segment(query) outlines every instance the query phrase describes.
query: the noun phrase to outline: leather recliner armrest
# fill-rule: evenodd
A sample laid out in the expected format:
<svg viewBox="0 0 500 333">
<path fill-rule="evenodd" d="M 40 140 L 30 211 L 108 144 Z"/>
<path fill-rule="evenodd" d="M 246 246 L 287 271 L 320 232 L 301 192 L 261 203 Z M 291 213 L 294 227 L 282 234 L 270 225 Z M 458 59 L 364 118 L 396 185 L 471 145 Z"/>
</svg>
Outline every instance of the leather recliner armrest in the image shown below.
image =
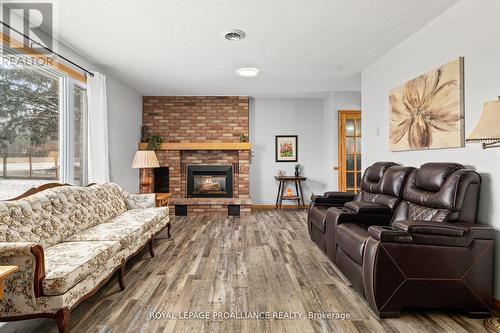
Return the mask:
<svg viewBox="0 0 500 333">
<path fill-rule="evenodd" d="M 403 220 L 405 221 L 397 221 L 393 223 L 393 226 L 407 231 L 412 234 L 431 235 L 437 235 L 459 237 L 466 237 L 481 239 L 495 239 L 495 229 L 491 227 L 475 223 L 461 222 L 459 221 L 451 223 L 444 222 Z"/>
<path fill-rule="evenodd" d="M 335 198 L 342 199 L 347 201 L 351 201 L 354 199 L 355 195 L 354 193 L 348 192 L 326 191 L 323 195 L 323 196 L 329 198 Z"/>
<path fill-rule="evenodd" d="M 411 234 L 415 233 L 418 234 L 428 234 L 450 236 L 458 237 L 462 237 L 466 234 L 469 229 L 468 227 L 462 224 L 449 223 L 443 222 L 424 221 L 414 220 L 405 220 L 401 221 L 395 221 L 393 224 L 394 227 L 401 229 Z"/>
<path fill-rule="evenodd" d="M 324 196 L 314 195 L 311 196 L 311 200 L 314 204 L 330 206 L 337 206 L 335 207 L 343 206 L 347 202 L 354 200 L 354 194 L 350 193 L 342 192 L 325 192 Z"/>
<path fill-rule="evenodd" d="M 392 210 L 387 206 L 383 204 L 379 203 L 372 202 L 356 201 L 350 201 L 352 202 L 348 202 L 343 206 L 350 209 L 359 214 L 369 213 L 372 214 L 391 214 Z"/>
<path fill-rule="evenodd" d="M 384 242 L 410 242 L 413 240 L 410 234 L 403 230 L 389 226 L 371 226 L 368 228 L 368 232 L 371 237 L 377 240 Z"/>
<path fill-rule="evenodd" d="M 368 231 L 371 237 L 382 242 L 410 243 L 417 244 L 457 246 L 469 246 L 474 239 L 485 239 L 490 240 L 495 238 L 495 230 L 490 227 L 472 223 L 458 222 L 453 223 L 426 221 L 396 221 L 390 226 L 373 226 L 369 227 Z"/>
</svg>

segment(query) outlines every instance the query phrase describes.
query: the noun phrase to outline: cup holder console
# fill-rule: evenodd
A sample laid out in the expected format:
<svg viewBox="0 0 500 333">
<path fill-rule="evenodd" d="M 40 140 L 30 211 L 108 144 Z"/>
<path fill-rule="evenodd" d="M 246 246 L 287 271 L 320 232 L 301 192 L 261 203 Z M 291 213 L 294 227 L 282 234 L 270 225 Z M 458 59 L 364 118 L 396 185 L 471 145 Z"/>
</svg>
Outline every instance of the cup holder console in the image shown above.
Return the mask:
<svg viewBox="0 0 500 333">
<path fill-rule="evenodd" d="M 399 230 L 395 228 L 390 226 L 382 226 L 383 229 L 388 230 Z"/>
</svg>

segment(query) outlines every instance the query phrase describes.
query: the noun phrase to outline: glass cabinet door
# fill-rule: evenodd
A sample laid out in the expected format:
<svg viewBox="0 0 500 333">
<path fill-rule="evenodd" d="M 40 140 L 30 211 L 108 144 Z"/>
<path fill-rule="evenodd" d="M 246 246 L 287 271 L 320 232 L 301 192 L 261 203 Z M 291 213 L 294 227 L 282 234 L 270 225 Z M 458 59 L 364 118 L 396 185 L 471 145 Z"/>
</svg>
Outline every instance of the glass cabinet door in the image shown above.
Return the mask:
<svg viewBox="0 0 500 333">
<path fill-rule="evenodd" d="M 339 150 L 338 148 L 339 157 L 339 191 L 344 191 L 356 193 L 359 191 L 361 178 L 361 155 L 362 151 L 361 146 L 361 111 L 339 111 Z"/>
</svg>

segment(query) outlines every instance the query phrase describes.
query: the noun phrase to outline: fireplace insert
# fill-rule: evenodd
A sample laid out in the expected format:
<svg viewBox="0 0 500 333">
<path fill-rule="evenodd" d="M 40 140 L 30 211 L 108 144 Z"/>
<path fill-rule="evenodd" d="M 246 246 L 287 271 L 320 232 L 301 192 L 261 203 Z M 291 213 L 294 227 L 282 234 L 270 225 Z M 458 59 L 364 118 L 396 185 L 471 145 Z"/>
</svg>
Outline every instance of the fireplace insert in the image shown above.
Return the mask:
<svg viewBox="0 0 500 333">
<path fill-rule="evenodd" d="M 224 197 L 231 198 L 233 195 L 233 171 L 232 165 L 188 165 L 187 170 L 187 197 Z"/>
</svg>

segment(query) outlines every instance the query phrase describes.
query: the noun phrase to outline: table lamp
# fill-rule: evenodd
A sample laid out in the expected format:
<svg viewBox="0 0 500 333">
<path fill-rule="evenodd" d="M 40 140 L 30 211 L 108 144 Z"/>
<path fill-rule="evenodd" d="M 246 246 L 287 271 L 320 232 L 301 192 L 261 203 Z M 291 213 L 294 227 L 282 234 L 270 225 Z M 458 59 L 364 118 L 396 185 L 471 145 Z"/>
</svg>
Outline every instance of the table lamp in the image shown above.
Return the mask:
<svg viewBox="0 0 500 333">
<path fill-rule="evenodd" d="M 489 148 L 500 147 L 500 126 L 497 124 L 500 124 L 500 96 L 499 99 L 495 101 L 487 102 L 484 105 L 483 111 L 478 122 L 472 132 L 465 141 L 469 142 L 473 142 L 482 143 L 483 149 Z"/>
<path fill-rule="evenodd" d="M 478 122 L 472 132 L 466 140 L 468 142 L 482 143 L 483 149 L 498 147 L 500 147 L 500 125 L 500 96 L 497 101 L 486 102 L 484 105 L 483 111 Z M 489 318 L 484 321 L 485 328 L 490 332 L 500 332 L 500 318 Z"/>
<path fill-rule="evenodd" d="M 151 177 L 149 177 L 149 173 L 151 168 L 155 168 L 159 167 L 159 163 L 155 151 L 151 150 L 140 150 L 136 152 L 132 165 L 132 168 L 139 168 L 141 173 L 140 178 L 140 183 L 141 193 L 145 193 L 149 188 L 151 184 Z"/>
</svg>

